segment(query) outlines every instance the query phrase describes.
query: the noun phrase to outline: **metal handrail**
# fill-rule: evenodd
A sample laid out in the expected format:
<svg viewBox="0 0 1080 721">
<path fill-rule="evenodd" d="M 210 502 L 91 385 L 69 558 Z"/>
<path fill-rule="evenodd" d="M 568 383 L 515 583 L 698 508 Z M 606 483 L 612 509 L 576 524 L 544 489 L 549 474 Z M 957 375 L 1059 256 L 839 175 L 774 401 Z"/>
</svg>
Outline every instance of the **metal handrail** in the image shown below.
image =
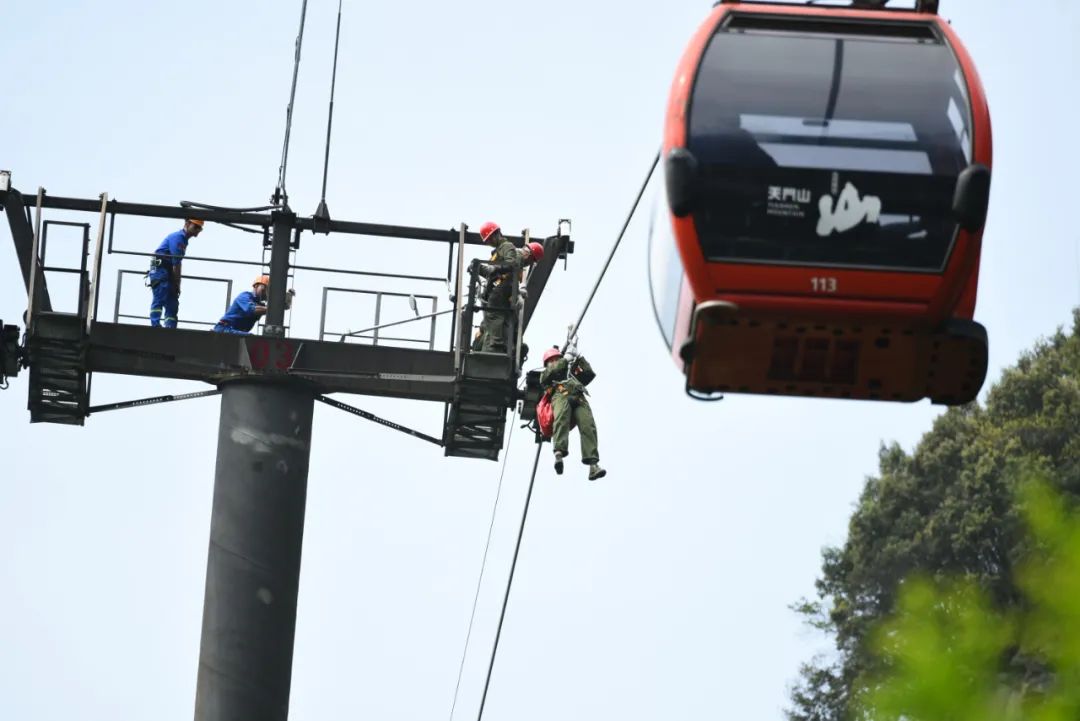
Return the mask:
<svg viewBox="0 0 1080 721">
<path fill-rule="evenodd" d="M 290 270 L 301 270 L 349 275 L 366 276 L 445 283 L 446 279 L 442 277 L 350 270 L 316 266 L 290 265 Z M 110 249 L 109 253 L 114 254 L 145 257 L 177 258 L 186 261 L 204 262 L 264 267 L 264 262 L 187 255 L 161 254 L 137 251 Z"/>
<path fill-rule="evenodd" d="M 345 338 L 351 336 L 358 336 L 362 334 L 381 329 L 444 315 L 455 312 L 453 308 L 446 310 L 433 313 L 375 326 L 357 331 L 351 331 L 341 334 L 340 342 L 344 342 Z M 402 340 L 411 340 L 409 339 L 399 339 Z M 420 342 L 428 342 L 426 341 L 417 341 Z"/>
<path fill-rule="evenodd" d="M 405 340 L 409 342 L 422 342 L 427 343 L 430 349 L 434 349 L 436 330 L 436 317 L 453 311 L 437 312 L 438 296 L 432 295 L 361 289 L 345 288 L 328 286 L 323 288 L 319 328 L 319 341 L 323 340 L 329 336 L 339 336 L 339 342 L 345 342 L 346 337 L 365 337 L 360 334 L 374 332 L 372 339 L 377 346 L 380 337 L 378 331 L 385 327 L 400 325 L 418 320 L 431 320 L 431 328 L 429 338 L 424 341 L 417 339 L 386 339 L 390 340 Z M 358 331 L 334 332 L 326 332 L 326 320 L 329 292 L 339 292 L 375 296 L 375 325 Z M 413 299 L 412 307 L 416 313 L 415 300 L 430 300 L 432 313 L 383 324 L 379 321 L 383 296 Z"/>
<path fill-rule="evenodd" d="M 121 314 L 119 309 L 122 291 L 123 275 L 130 275 L 145 276 L 143 272 L 125 269 L 118 269 L 114 309 L 113 323 L 117 322 L 121 318 L 130 318 L 146 320 L 146 316 L 135 316 L 128 314 Z M 227 310 L 232 298 L 233 281 L 231 279 L 202 276 L 184 275 L 185 280 L 199 280 L 211 282 L 226 283 L 226 295 L 224 309 Z M 177 321 L 179 322 L 214 326 L 216 322 L 210 323 L 199 321 Z"/>
<path fill-rule="evenodd" d="M 467 225 L 461 222 L 459 232 L 458 251 L 458 265 L 454 298 L 455 302 L 455 319 L 461 318 L 462 306 L 462 280 L 464 272 L 464 249 L 465 237 Z M 460 337 L 454 337 L 461 334 L 456 322 L 452 332 L 451 339 L 454 344 L 455 361 L 454 365 L 455 375 L 460 375 L 461 367 L 461 348 L 462 342 Z"/>
<path fill-rule="evenodd" d="M 89 334 L 96 315 L 100 294 L 100 285 L 103 257 L 103 252 L 108 199 L 107 193 L 101 193 L 102 204 L 99 219 L 99 225 L 95 244 L 92 271 L 90 282 L 90 292 L 89 307 L 87 311 L 85 332 Z"/>
<path fill-rule="evenodd" d="M 33 324 L 34 320 L 39 272 L 44 272 L 39 269 L 39 255 L 42 215 L 43 204 L 45 189 L 39 185 L 35 213 L 34 232 L 30 260 L 31 261 L 29 290 L 28 295 L 28 305 L 26 315 L 26 321 L 29 327 Z M 27 330 L 32 334 L 35 330 L 31 327 Z"/>
<path fill-rule="evenodd" d="M 214 327 L 218 322 L 211 322 L 192 320 L 182 320 L 178 319 L 176 323 L 179 325 L 187 324 Z M 139 320 L 147 320 L 146 316 L 139 316 L 128 314 L 120 314 L 113 316 L 117 319 L 121 318 Z"/>
</svg>

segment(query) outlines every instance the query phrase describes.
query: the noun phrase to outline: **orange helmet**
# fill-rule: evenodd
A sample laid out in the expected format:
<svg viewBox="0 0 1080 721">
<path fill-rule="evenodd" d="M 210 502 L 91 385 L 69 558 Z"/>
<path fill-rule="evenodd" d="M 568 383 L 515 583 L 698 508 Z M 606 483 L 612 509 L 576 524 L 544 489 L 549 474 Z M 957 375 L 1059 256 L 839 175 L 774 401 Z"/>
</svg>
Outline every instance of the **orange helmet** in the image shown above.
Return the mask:
<svg viewBox="0 0 1080 721">
<path fill-rule="evenodd" d="M 205 220 L 199 219 L 194 219 L 188 218 L 186 222 L 201 228 L 204 227 Z"/>
<path fill-rule="evenodd" d="M 483 224 L 480 229 L 480 236 L 482 241 L 486 242 L 493 233 L 501 230 L 499 225 L 491 220 Z"/>
<path fill-rule="evenodd" d="M 270 283 L 270 279 L 268 275 L 263 274 L 259 276 L 254 280 L 253 285 L 254 286 L 261 284 L 268 287 Z"/>
</svg>

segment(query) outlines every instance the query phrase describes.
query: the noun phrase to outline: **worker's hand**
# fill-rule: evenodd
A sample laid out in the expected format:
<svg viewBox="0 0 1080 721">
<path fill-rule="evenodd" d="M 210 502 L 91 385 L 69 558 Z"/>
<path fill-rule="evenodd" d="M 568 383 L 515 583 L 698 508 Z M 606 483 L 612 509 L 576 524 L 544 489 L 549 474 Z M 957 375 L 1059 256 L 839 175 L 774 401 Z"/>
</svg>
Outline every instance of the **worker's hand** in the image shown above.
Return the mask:
<svg viewBox="0 0 1080 721">
<path fill-rule="evenodd" d="M 528 298 L 528 292 L 526 287 L 523 287 L 519 288 L 519 294 L 522 300 L 527 300 Z"/>
<path fill-rule="evenodd" d="M 266 306 L 257 306 L 253 309 L 256 316 L 262 316 L 266 314 L 267 310 Z"/>
</svg>

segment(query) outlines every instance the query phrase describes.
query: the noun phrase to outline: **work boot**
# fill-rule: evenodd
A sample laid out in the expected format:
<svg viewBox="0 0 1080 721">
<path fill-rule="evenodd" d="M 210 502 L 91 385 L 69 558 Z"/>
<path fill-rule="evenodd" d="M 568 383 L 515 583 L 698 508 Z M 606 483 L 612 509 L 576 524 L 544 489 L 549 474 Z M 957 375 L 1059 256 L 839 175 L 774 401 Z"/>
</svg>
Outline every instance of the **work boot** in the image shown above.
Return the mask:
<svg viewBox="0 0 1080 721">
<path fill-rule="evenodd" d="M 590 481 L 596 480 L 605 476 L 607 471 L 600 467 L 598 463 L 594 463 L 590 465 L 589 475 L 588 477 Z"/>
<path fill-rule="evenodd" d="M 557 474 L 562 475 L 564 468 L 564 464 L 563 460 L 565 454 L 557 450 L 554 455 L 555 457 L 554 467 Z"/>
</svg>

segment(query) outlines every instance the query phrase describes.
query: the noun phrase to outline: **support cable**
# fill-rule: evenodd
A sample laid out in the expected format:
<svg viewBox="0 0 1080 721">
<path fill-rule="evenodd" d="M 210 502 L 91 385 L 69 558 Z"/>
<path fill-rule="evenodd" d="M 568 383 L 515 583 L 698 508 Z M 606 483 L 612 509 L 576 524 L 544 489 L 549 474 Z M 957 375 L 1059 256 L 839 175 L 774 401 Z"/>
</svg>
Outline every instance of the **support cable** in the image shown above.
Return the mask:
<svg viewBox="0 0 1080 721">
<path fill-rule="evenodd" d="M 323 403 L 387 427 L 439 446 L 444 445 L 442 440 L 380 417 L 363 410 L 324 395 L 319 395 L 314 398 Z"/>
<path fill-rule="evenodd" d="M 449 721 L 453 721 L 453 717 L 457 702 L 465 664 L 475 618 L 480 592 L 485 571 L 503 482 L 509 456 L 514 427 L 516 425 L 517 409 L 515 408 L 506 445 L 507 451 L 504 455 L 491 515 L 482 561 L 475 592 L 463 651 L 456 683 L 449 717 Z"/>
<path fill-rule="evenodd" d="M 291 131 L 291 127 L 301 53 L 302 41 L 306 16 L 307 0 L 302 0 L 301 14 L 298 34 L 295 43 L 294 65 L 289 102 L 287 107 L 285 131 L 278 182 L 272 201 L 273 203 L 282 205 L 287 207 L 287 193 L 285 187 L 288 151 Z"/>
<path fill-rule="evenodd" d="M 567 347 L 569 344 L 569 340 L 575 336 L 601 284 L 628 227 L 631 222 L 658 163 L 660 155 L 659 149 L 651 162 L 650 168 L 618 235 L 603 267 L 577 320 L 571 328 L 568 338 Z M 566 346 L 562 348 L 565 352 Z"/>
<path fill-rule="evenodd" d="M 529 509 L 543 444 L 537 444 L 537 450 L 531 475 L 512 561 L 492 650 L 478 713 L 478 721 L 482 719 L 494 666 L 511 589 L 522 540 L 526 520 Z"/>
<path fill-rule="evenodd" d="M 334 107 L 334 98 L 336 82 L 336 74 L 342 10 L 342 0 L 339 0 L 335 40 L 333 65 L 330 94 L 325 152 L 324 163 L 324 169 L 322 183 L 321 199 L 314 217 L 328 221 L 330 217 L 326 202 L 326 190 L 327 184 L 333 111 Z"/>
<path fill-rule="evenodd" d="M 205 391 L 159 396 L 135 400 L 92 406 L 86 410 L 86 415 L 108 411 L 139 407 L 183 400 L 206 397 L 221 394 L 221 389 L 214 389 Z"/>
</svg>

